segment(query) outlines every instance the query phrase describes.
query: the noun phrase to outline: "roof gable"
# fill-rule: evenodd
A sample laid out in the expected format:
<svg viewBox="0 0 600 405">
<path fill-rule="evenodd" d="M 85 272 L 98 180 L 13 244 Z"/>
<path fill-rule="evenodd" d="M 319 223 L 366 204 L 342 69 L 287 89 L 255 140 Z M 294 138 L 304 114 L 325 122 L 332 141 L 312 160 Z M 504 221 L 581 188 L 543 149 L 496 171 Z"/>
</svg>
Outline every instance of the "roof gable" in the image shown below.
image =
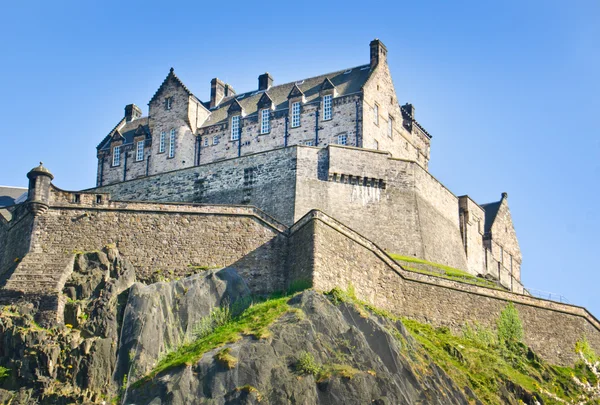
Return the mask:
<svg viewBox="0 0 600 405">
<path fill-rule="evenodd" d="M 243 113 L 243 108 L 240 103 L 236 100 L 233 100 L 228 110 L 227 110 L 229 114 L 238 112 Z"/>
<path fill-rule="evenodd" d="M 297 84 L 295 83 L 290 92 L 288 95 L 288 99 L 300 97 L 304 97 L 304 94 Z"/>
<path fill-rule="evenodd" d="M 171 80 L 183 89 L 188 95 L 197 99 L 193 94 L 178 77 L 174 72 L 174 68 L 171 66 L 169 73 L 163 82 L 159 87 L 151 99 L 150 98 L 149 104 L 153 102 L 162 92 L 166 86 L 169 82 Z"/>
<path fill-rule="evenodd" d="M 265 91 L 259 100 L 257 104 L 258 109 L 268 108 L 272 108 L 273 104 L 273 101 L 267 92 Z"/>
<path fill-rule="evenodd" d="M 335 90 L 335 86 L 334 85 L 329 78 L 325 78 L 325 79 L 321 85 L 320 91 L 332 90 Z"/>
</svg>

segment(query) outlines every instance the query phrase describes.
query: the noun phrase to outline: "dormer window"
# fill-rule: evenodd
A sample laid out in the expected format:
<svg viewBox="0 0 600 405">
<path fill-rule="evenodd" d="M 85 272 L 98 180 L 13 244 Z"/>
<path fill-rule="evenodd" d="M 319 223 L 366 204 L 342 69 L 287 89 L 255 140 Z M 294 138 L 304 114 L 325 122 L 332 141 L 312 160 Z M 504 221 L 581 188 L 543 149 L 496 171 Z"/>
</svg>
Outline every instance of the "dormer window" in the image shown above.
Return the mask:
<svg viewBox="0 0 600 405">
<path fill-rule="evenodd" d="M 300 102 L 296 102 L 292 103 L 292 109 L 291 107 L 292 117 L 291 124 L 292 128 L 295 128 L 300 126 Z"/>
<path fill-rule="evenodd" d="M 163 153 L 165 152 L 166 138 L 166 134 L 165 132 L 161 132 L 159 142 L 159 153 Z"/>
<path fill-rule="evenodd" d="M 241 116 L 238 115 L 231 117 L 231 140 L 239 140 L 240 121 L 240 117 Z"/>
<path fill-rule="evenodd" d="M 143 140 L 137 142 L 136 151 L 136 161 L 142 161 L 144 157 L 144 142 Z"/>
<path fill-rule="evenodd" d="M 330 120 L 332 117 L 332 97 L 334 97 L 330 94 L 323 96 L 323 120 Z"/>
<path fill-rule="evenodd" d="M 175 129 L 172 129 L 170 132 L 169 149 L 168 156 L 169 158 L 173 158 L 175 154 L 175 139 L 176 133 Z"/>
<path fill-rule="evenodd" d="M 120 157 L 121 147 L 119 146 L 115 146 L 113 149 L 113 157 L 112 166 L 119 166 L 120 164 Z"/>
<path fill-rule="evenodd" d="M 261 126 L 260 133 L 262 134 L 266 134 L 270 132 L 270 112 L 268 109 L 264 109 L 262 110 L 261 111 Z"/>
<path fill-rule="evenodd" d="M 173 97 L 169 97 L 165 99 L 165 109 L 167 110 L 171 110 L 172 106 Z"/>
</svg>

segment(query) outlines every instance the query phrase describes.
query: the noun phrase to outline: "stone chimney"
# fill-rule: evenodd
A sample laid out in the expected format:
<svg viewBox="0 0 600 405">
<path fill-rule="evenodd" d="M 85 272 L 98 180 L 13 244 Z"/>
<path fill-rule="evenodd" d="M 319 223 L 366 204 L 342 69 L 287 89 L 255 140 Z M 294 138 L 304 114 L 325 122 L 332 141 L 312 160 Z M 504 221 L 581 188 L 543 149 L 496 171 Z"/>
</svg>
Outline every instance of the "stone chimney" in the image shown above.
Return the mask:
<svg viewBox="0 0 600 405">
<path fill-rule="evenodd" d="M 225 96 L 226 84 L 217 78 L 213 78 L 211 81 L 211 89 L 210 104 L 209 106 L 211 109 L 217 106 Z"/>
<path fill-rule="evenodd" d="M 370 44 L 370 65 L 372 70 L 380 63 L 387 63 L 387 49 L 383 43 L 378 39 L 374 39 Z"/>
<path fill-rule="evenodd" d="M 261 74 L 258 78 L 258 90 L 266 90 L 270 89 L 271 86 L 272 88 L 273 80 L 273 79 L 271 75 L 267 72 L 263 74 Z"/>
<path fill-rule="evenodd" d="M 141 109 L 134 104 L 130 104 L 125 106 L 125 117 L 127 122 L 129 122 L 139 118 L 142 117 L 142 113 Z"/>
</svg>

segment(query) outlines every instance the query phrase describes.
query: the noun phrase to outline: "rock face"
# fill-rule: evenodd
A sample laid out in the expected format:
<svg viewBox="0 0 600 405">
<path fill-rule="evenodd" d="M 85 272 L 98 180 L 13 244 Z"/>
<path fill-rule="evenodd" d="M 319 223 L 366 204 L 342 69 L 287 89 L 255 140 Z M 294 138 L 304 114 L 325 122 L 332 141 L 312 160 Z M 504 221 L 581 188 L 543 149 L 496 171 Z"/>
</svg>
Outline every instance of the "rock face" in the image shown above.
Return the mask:
<svg viewBox="0 0 600 405">
<path fill-rule="evenodd" d="M 292 404 L 465 404 L 471 403 L 446 374 L 432 363 L 420 364 L 409 356 L 415 344 L 400 322 L 393 322 L 388 319 L 365 313 L 348 304 L 334 305 L 325 295 L 312 291 L 306 291 L 290 299 L 288 304 L 295 310 L 287 312 L 270 327 L 271 336 L 264 339 L 247 337 L 226 346 L 226 352 L 236 360 L 234 367 L 218 360 L 223 347 L 217 348 L 205 354 L 197 363 L 167 371 L 151 381 L 126 393 L 125 403 L 146 404 Z M 315 367 L 328 371 L 314 375 L 301 370 L 298 364 L 301 357 L 312 359 Z"/>
<path fill-rule="evenodd" d="M 198 338 L 198 330 L 222 308 L 243 310 L 251 300 L 249 290 L 239 275 L 230 269 L 203 271 L 184 279 L 144 285 L 136 282 L 134 269 L 113 247 L 100 252 L 79 254 L 75 261 L 74 270 L 63 291 L 67 299 L 64 311 L 66 325 L 44 329 L 34 323 L 32 309 L 25 304 L 5 307 L 0 317 L 0 403 L 94 403 L 153 404 L 381 404 L 465 404 L 478 403 L 468 389 L 461 389 L 436 365 L 416 352 L 417 345 L 402 324 L 347 303 L 340 302 L 314 291 L 305 291 L 287 299 L 287 310 L 269 326 L 268 332 L 260 338 L 244 335 L 238 340 L 225 345 L 217 344 L 191 364 L 168 369 L 142 384 L 130 384 L 149 374 L 164 354 Z"/>
</svg>

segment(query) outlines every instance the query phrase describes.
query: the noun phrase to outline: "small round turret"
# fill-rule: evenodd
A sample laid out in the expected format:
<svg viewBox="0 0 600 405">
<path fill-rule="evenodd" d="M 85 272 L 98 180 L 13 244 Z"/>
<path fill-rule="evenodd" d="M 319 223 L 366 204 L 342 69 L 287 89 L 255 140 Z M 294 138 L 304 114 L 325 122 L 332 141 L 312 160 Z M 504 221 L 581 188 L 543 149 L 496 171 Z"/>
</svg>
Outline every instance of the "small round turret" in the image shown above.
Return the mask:
<svg viewBox="0 0 600 405">
<path fill-rule="evenodd" d="M 48 169 L 44 167 L 41 161 L 40 165 L 32 169 L 27 175 L 29 179 L 28 197 L 27 199 L 31 211 L 37 216 L 46 212 L 49 206 L 51 182 L 54 177 Z"/>
<path fill-rule="evenodd" d="M 53 175 L 47 168 L 43 166 L 43 162 L 40 162 L 39 166 L 32 168 L 27 175 L 27 177 L 31 180 L 35 179 L 38 176 L 43 175 L 48 176 L 51 180 L 55 179 Z"/>
</svg>

